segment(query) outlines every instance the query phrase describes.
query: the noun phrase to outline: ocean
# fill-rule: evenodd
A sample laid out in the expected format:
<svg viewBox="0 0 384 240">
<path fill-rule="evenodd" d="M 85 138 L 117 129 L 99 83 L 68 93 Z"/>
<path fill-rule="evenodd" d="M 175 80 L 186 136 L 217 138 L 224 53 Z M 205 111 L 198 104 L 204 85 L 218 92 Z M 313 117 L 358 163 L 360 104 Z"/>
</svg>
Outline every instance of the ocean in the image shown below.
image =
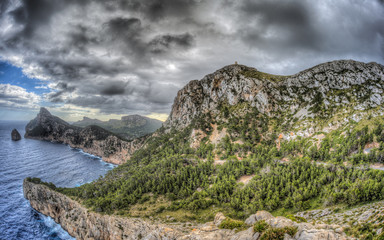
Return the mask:
<svg viewBox="0 0 384 240">
<path fill-rule="evenodd" d="M 71 148 L 67 145 L 43 141 L 22 138 L 22 140 L 15 142 L 11 140 L 11 132 L 14 127 L 24 136 L 26 122 L 18 122 L 0 121 L 0 240 L 18 240 L 31 239 L 35 240 L 46 239 L 53 239 L 57 240 L 66 239 L 74 239 L 49 217 L 43 215 L 34 210 L 23 196 L 23 191 L 22 187 L 23 179 L 27 177 L 36 177 L 40 178 L 44 181 L 51 182 L 60 187 L 74 187 L 94 180 L 105 174 L 109 170 L 115 167 L 115 165 L 103 162 L 101 158 L 85 153 L 78 149 Z"/>
</svg>

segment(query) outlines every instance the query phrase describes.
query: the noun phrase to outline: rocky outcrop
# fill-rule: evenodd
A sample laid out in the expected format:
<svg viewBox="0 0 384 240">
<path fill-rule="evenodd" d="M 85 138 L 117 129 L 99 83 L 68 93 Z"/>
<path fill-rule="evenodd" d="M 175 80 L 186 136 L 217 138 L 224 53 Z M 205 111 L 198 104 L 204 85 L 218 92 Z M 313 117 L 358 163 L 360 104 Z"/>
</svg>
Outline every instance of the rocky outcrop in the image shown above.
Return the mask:
<svg viewBox="0 0 384 240">
<path fill-rule="evenodd" d="M 36 118 L 27 123 L 25 137 L 28 138 L 58 142 L 66 144 L 74 148 L 79 148 L 88 153 L 102 157 L 104 161 L 116 164 L 122 164 L 129 160 L 132 154 L 143 145 L 146 138 L 145 137 L 133 140 L 134 141 L 127 141 L 100 127 L 93 125 L 83 128 L 73 126 L 58 117 L 51 115 L 47 109 L 41 108 L 39 113 Z"/>
<path fill-rule="evenodd" d="M 17 129 L 13 129 L 11 133 L 11 138 L 13 141 L 17 141 L 21 140 L 21 136 L 19 132 L 18 133 Z"/>
<path fill-rule="evenodd" d="M 34 183 L 24 180 L 23 187 L 24 193 L 24 197 L 29 200 L 32 207 L 43 214 L 51 217 L 65 229 L 69 234 L 77 239 L 103 239 L 107 240 L 132 239 L 174 239 L 181 234 L 174 230 L 162 225 L 151 224 L 141 219 L 132 219 L 107 215 L 103 215 L 90 211 L 77 202 L 64 195 L 53 190 L 43 185 Z"/>
<path fill-rule="evenodd" d="M 72 236 L 78 239 L 97 239 L 101 240 L 138 239 L 151 239 L 155 240 L 159 239 L 202 240 L 258 240 L 263 233 L 254 232 L 251 225 L 245 230 L 238 232 L 235 230 L 221 229 L 217 226 L 219 222 L 225 219 L 224 215 L 220 213 L 216 215 L 215 222 L 211 222 L 201 225 L 195 226 L 191 232 L 188 228 L 182 229 L 168 226 L 164 224 L 152 222 L 140 219 L 123 217 L 110 215 L 103 215 L 89 210 L 77 202 L 64 195 L 53 190 L 47 186 L 25 179 L 23 185 L 24 197 L 29 200 L 32 207 L 43 214 L 52 217 L 58 223 Z M 346 235 L 340 231 L 336 231 L 340 226 L 323 225 L 314 225 L 307 223 L 297 223 L 282 217 L 274 217 L 269 213 L 264 211 L 255 213 L 257 219 L 264 220 L 273 228 L 289 226 L 297 227 L 298 231 L 291 239 L 301 240 L 318 239 L 338 240 L 347 239 Z"/>
<path fill-rule="evenodd" d="M 384 67 L 376 63 L 365 63 L 348 60 L 342 60 L 325 63 L 291 76 L 280 76 L 263 73 L 254 68 L 236 64 L 227 66 L 213 73 L 206 76 L 202 79 L 189 82 L 184 88 L 179 91 L 176 97 L 169 117 L 163 125 L 168 128 L 173 127 L 181 129 L 189 125 L 195 117 L 208 112 L 214 119 L 220 112 L 219 106 L 224 102 L 230 105 L 235 105 L 242 102 L 248 102 L 252 107 L 256 107 L 259 112 L 274 116 L 279 113 L 284 112 L 291 114 L 300 119 L 307 117 L 314 117 L 318 115 L 316 106 L 326 109 L 337 109 L 344 106 L 351 110 L 364 110 L 380 106 L 384 101 Z M 335 112 L 329 111 L 330 117 Z"/>
</svg>

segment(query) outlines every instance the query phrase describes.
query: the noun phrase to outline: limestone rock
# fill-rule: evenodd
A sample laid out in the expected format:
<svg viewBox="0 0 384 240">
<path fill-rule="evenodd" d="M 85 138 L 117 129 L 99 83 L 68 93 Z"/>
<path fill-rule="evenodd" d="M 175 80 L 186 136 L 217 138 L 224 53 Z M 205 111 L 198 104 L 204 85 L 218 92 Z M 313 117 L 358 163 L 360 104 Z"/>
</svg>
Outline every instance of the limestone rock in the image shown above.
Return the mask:
<svg viewBox="0 0 384 240">
<path fill-rule="evenodd" d="M 278 217 L 267 219 L 266 222 L 272 227 L 277 228 L 281 228 L 294 226 L 294 222 L 293 221 L 289 219 L 284 217 L 278 216 Z"/>
<path fill-rule="evenodd" d="M 320 96 L 324 108 L 340 107 L 344 106 L 348 109 L 352 103 L 348 100 L 351 96 L 332 94 L 333 91 L 345 91 L 346 95 L 350 93 L 358 97 L 355 104 L 362 110 L 382 105 L 384 97 L 384 67 L 376 63 L 365 63 L 348 60 L 341 60 L 324 63 L 290 76 L 277 76 L 259 72 L 257 69 L 238 64 L 226 66 L 211 74 L 206 75 L 203 79 L 192 81 L 179 91 L 176 97 L 170 114 L 163 126 L 167 128 L 174 127 L 178 129 L 182 129 L 189 125 L 195 117 L 208 112 L 215 118 L 220 112 L 220 103 L 225 102 L 232 106 L 242 102 L 248 102 L 252 107 L 256 107 L 259 112 L 272 116 L 290 109 L 291 113 L 301 117 L 304 110 L 307 117 L 316 117 L 317 113 L 310 110 L 315 103 L 315 98 Z M 308 128 L 316 127 L 316 123 L 308 121 Z M 354 90 L 357 85 L 361 86 L 358 91 Z"/>
<path fill-rule="evenodd" d="M 319 229 L 310 229 L 308 230 L 304 230 L 300 232 L 299 232 L 295 235 L 295 239 L 300 240 L 325 240 L 323 239 L 332 240 L 339 240 L 346 239 L 345 237 L 339 234 L 338 234 L 331 230 Z"/>
<path fill-rule="evenodd" d="M 223 213 L 220 212 L 216 214 L 214 219 L 214 223 L 217 227 L 218 226 L 222 223 L 221 222 L 225 220 L 226 218 Z"/>
<path fill-rule="evenodd" d="M 13 141 L 17 141 L 21 140 L 21 136 L 19 132 L 18 133 L 17 129 L 13 129 L 11 133 L 11 138 Z"/>
<path fill-rule="evenodd" d="M 254 233 L 252 227 L 251 227 L 244 231 L 241 231 L 235 234 L 230 240 L 257 240 L 260 234 L 258 233 Z"/>
</svg>

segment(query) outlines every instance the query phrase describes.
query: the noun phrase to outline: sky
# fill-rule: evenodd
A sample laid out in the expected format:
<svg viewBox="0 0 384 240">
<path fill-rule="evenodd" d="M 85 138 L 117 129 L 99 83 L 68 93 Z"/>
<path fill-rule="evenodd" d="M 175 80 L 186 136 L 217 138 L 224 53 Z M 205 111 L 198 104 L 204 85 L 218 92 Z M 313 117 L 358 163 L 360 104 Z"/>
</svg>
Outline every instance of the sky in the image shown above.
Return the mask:
<svg viewBox="0 0 384 240">
<path fill-rule="evenodd" d="M 201 78 L 226 65 L 236 62 L 273 74 L 289 75 L 324 62 L 342 59 L 351 59 L 359 61 L 384 63 L 384 0 L 378 0 L 235 0 L 99 0 L 0 0 L 0 120 L 28 120 L 34 117 L 41 106 L 47 107 L 52 113 L 70 121 L 76 121 L 85 116 L 105 120 L 131 114 L 138 114 L 165 120 L 169 113 L 177 91 L 192 80 Z"/>
</svg>

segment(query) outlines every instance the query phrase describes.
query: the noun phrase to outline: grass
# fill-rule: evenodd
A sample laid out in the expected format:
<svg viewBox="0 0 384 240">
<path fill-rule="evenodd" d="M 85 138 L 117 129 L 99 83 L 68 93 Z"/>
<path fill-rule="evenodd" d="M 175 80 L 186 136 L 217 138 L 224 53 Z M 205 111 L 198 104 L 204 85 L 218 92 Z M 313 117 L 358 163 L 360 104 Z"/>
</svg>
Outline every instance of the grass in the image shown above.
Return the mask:
<svg viewBox="0 0 384 240">
<path fill-rule="evenodd" d="M 288 78 L 290 76 L 275 75 L 262 72 L 255 70 L 246 70 L 241 73 L 241 74 L 247 77 L 254 78 L 262 80 L 265 79 L 274 82 L 279 82 L 284 80 Z"/>
</svg>

